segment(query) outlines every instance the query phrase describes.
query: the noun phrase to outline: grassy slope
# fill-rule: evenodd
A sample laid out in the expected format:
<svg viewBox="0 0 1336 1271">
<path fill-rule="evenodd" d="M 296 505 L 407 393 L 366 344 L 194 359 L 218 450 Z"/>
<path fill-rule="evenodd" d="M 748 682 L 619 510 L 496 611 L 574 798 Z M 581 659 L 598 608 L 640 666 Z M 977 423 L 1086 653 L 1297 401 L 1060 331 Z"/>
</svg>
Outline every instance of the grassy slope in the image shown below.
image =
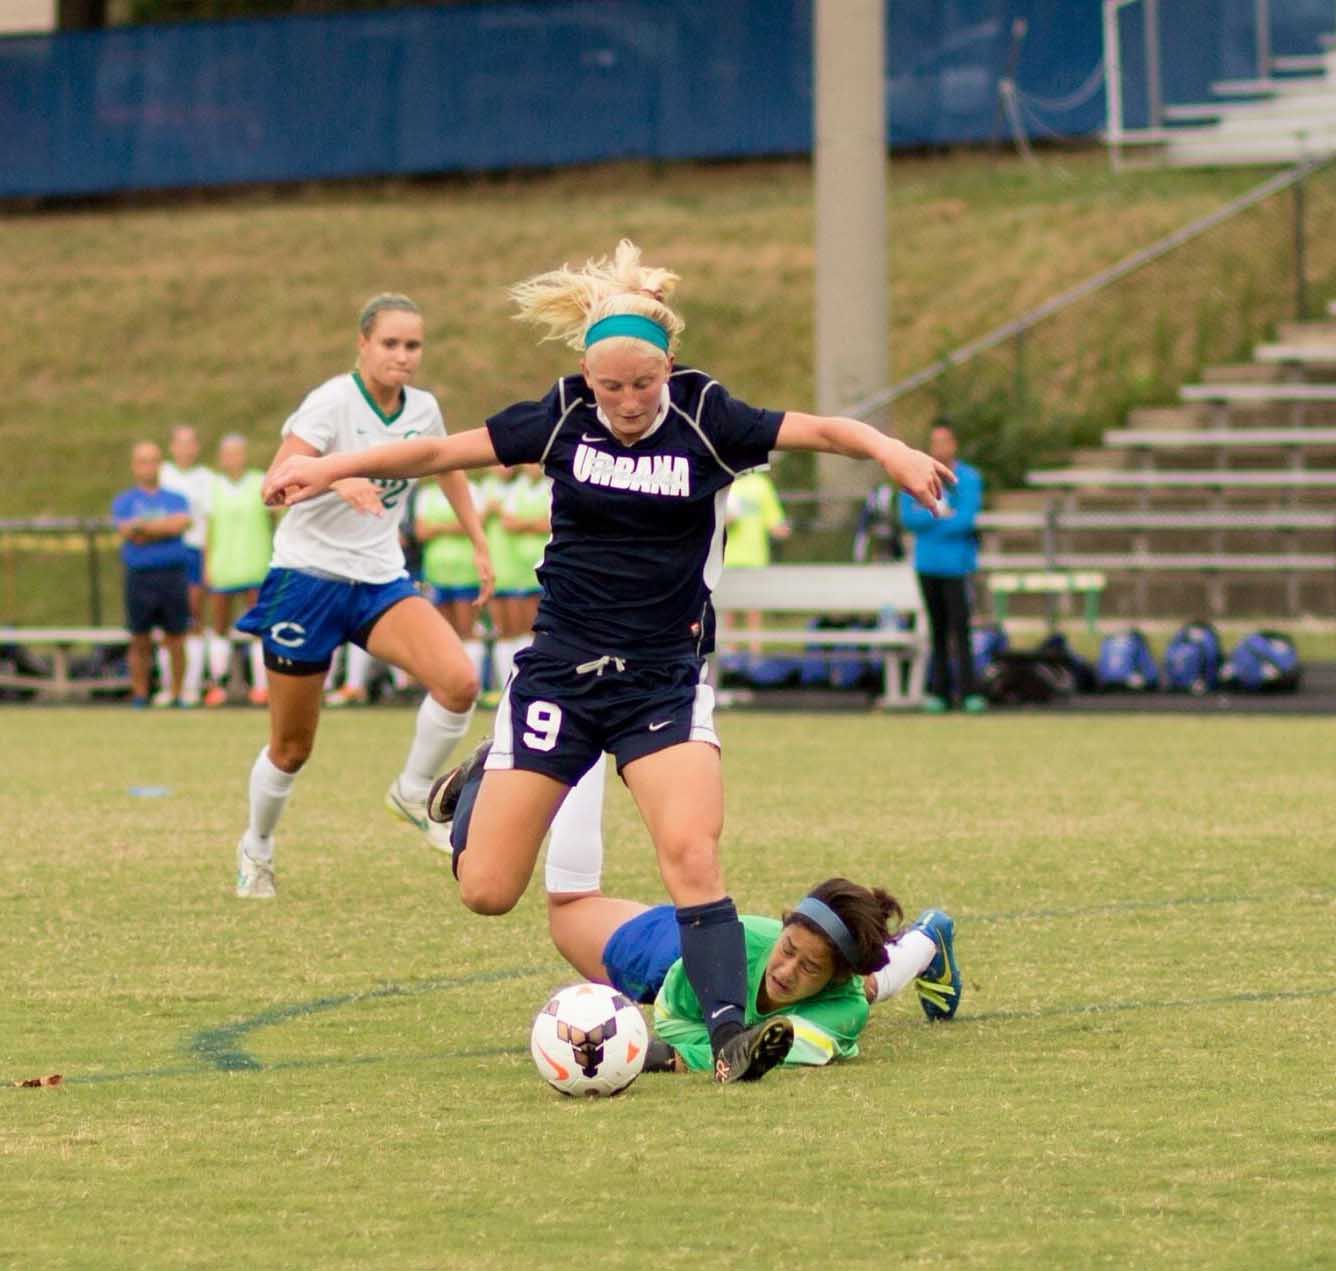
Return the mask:
<svg viewBox="0 0 1336 1271">
<path fill-rule="evenodd" d="M 518 180 L 420 187 L 357 187 L 162 208 L 100 210 L 10 217 L 0 222 L 0 287 L 23 326 L 0 363 L 0 427 L 8 467 L 0 514 L 100 512 L 124 478 L 127 443 L 142 435 L 161 437 L 175 420 L 196 422 L 210 447 L 227 430 L 256 437 L 261 459 L 270 452 L 280 422 L 308 388 L 351 364 L 353 319 L 361 300 L 380 289 L 406 290 L 426 307 L 431 345 L 421 383 L 438 391 L 456 425 L 472 424 L 515 397 L 538 392 L 573 359 L 561 348 L 534 349 L 529 332 L 508 321 L 504 286 L 529 273 L 610 250 L 618 235 L 630 235 L 685 276 L 681 298 L 689 324 L 684 359 L 708 366 L 742 395 L 773 405 L 811 406 L 812 231 L 810 170 L 797 162 L 652 170 L 631 165 Z M 890 228 L 894 369 L 899 376 L 1209 209 L 1258 179 L 1254 173 L 1150 172 L 1110 178 L 1101 154 L 1047 157 L 1037 169 L 979 155 L 897 162 L 893 167 Z"/>
<path fill-rule="evenodd" d="M 331 717 L 282 830 L 278 902 L 240 905 L 228 896 L 231 847 L 244 812 L 244 776 L 264 728 L 256 713 L 133 716 L 116 710 L 0 710 L 0 736 L 16 737 L 0 802 L 10 844 L 0 863 L 0 1082 L 58 1070 L 72 1080 L 63 1091 L 3 1090 L 1 1265 L 48 1267 L 542 1267 L 592 1259 L 602 1266 L 794 1265 L 921 1266 L 1321 1267 L 1336 1237 L 1329 1197 L 1333 1103 L 1327 1073 L 1336 1027 L 1330 810 L 1336 791 L 1324 722 L 1295 720 L 726 716 L 729 881 L 746 909 L 773 912 L 831 871 L 887 883 L 910 909 L 941 902 L 958 915 L 968 998 L 955 1025 L 927 1028 L 911 998 L 877 1010 L 861 1059 L 827 1072 L 782 1072 L 758 1087 L 715 1091 L 705 1080 L 643 1079 L 622 1101 L 580 1106 L 553 1096 L 534 1075 L 525 1047 L 529 1019 L 564 972 L 546 942 L 539 895 L 502 920 L 464 914 L 438 860 L 376 806 L 406 739 L 410 714 L 389 709 Z M 660 885 L 621 789 L 610 795 L 608 890 L 652 898 Z M 162 783 L 170 797 L 137 801 L 129 786 Z"/>
</svg>

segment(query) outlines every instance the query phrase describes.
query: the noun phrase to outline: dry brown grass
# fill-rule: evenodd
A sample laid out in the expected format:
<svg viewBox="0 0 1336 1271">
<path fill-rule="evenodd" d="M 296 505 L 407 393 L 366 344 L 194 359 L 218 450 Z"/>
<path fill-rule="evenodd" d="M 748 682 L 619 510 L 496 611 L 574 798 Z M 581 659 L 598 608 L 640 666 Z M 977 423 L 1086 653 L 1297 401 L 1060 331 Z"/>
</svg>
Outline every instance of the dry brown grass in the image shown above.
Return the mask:
<svg viewBox="0 0 1336 1271">
<path fill-rule="evenodd" d="M 810 172 L 806 163 L 776 163 L 650 170 L 637 164 L 505 181 L 335 189 L 221 199 L 214 203 L 12 216 L 3 222 L 0 282 L 18 330 L 0 369 L 0 425 L 9 462 L 5 514 L 101 512 L 124 477 L 127 443 L 141 435 L 161 436 L 175 420 L 194 421 L 210 444 L 231 429 L 253 436 L 261 459 L 271 451 L 281 420 L 309 388 L 352 363 L 354 314 L 363 298 L 382 289 L 403 289 L 420 300 L 428 316 L 430 348 L 421 383 L 439 392 L 454 426 L 472 425 L 516 397 L 539 393 L 571 360 L 560 346 L 534 347 L 529 333 L 508 320 L 504 287 L 525 274 L 606 251 L 625 233 L 685 275 L 686 360 L 708 366 L 739 394 L 770 405 L 811 406 L 812 237 Z M 1032 172 L 1013 160 L 970 155 L 894 163 L 890 219 L 893 365 L 900 376 L 1210 208 L 1257 178 L 1251 174 L 1138 174 L 1112 179 L 1097 153 L 1047 158 Z"/>
</svg>

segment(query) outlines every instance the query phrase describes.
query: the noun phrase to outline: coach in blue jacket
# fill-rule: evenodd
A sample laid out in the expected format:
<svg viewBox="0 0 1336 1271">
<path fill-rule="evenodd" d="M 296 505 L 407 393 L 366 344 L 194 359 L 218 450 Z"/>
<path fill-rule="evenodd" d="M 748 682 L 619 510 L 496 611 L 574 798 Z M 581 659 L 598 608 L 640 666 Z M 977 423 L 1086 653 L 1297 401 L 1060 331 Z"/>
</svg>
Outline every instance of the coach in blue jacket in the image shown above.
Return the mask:
<svg viewBox="0 0 1336 1271">
<path fill-rule="evenodd" d="M 937 518 L 907 495 L 901 494 L 901 520 L 904 528 L 915 535 L 915 565 L 930 623 L 933 650 L 932 677 L 924 704 L 925 711 L 938 714 L 948 709 L 951 698 L 953 661 L 956 667 L 954 682 L 961 708 L 973 714 L 985 710 L 986 702 L 977 689 L 970 642 L 971 577 L 977 566 L 976 518 L 983 504 L 983 480 L 977 469 L 958 459 L 958 443 L 952 428 L 940 423 L 931 430 L 929 448 L 930 455 L 953 468 L 957 483 L 946 491 L 946 512 Z"/>
</svg>

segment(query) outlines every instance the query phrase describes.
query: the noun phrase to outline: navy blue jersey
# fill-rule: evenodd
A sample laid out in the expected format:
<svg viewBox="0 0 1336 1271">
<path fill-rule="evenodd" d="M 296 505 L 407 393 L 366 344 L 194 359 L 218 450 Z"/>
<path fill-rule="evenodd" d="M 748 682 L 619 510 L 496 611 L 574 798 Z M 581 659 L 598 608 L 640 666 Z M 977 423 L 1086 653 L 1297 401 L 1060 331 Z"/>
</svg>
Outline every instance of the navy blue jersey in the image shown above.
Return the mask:
<svg viewBox="0 0 1336 1271">
<path fill-rule="evenodd" d="M 726 492 L 735 477 L 768 461 L 784 414 L 756 408 L 736 399 L 702 371 L 680 366 L 668 379 L 666 413 L 649 434 L 629 447 L 617 440 L 599 417 L 593 392 L 579 375 L 562 378 L 541 402 L 517 403 L 486 421 L 493 447 L 502 464 L 541 463 L 553 483 L 550 541 L 538 570 L 542 593 L 535 628 L 580 649 L 638 657 L 710 652 L 713 628 L 709 597 L 722 569 Z"/>
</svg>

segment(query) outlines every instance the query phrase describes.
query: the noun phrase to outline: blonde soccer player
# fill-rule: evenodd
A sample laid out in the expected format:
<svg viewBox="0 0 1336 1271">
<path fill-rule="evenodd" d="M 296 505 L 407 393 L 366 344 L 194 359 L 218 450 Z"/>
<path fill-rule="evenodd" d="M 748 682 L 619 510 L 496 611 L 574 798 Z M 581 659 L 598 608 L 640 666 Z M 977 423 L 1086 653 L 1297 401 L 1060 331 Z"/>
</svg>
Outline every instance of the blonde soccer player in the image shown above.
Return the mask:
<svg viewBox="0 0 1336 1271">
<path fill-rule="evenodd" d="M 449 846 L 426 816 L 426 798 L 433 781 L 469 727 L 479 679 L 456 633 L 415 587 L 406 570 L 399 532 L 412 478 L 390 476 L 370 485 L 362 479 L 294 509 L 278 525 L 271 564 L 255 604 L 236 625 L 261 637 L 269 684 L 270 739 L 253 764 L 249 786 L 249 821 L 237 847 L 237 895 L 264 898 L 275 894 L 274 833 L 298 773 L 313 751 L 327 670 L 337 646 L 349 640 L 384 662 L 403 668 L 426 688 L 408 755 L 384 798 L 391 813 L 427 834 L 435 847 Z M 347 458 L 390 441 L 447 439 L 437 399 L 410 384 L 424 356 L 424 322 L 418 306 L 404 295 L 382 294 L 367 303 L 359 316 L 356 368 L 313 389 L 284 425 L 274 468 L 297 456 Z M 466 478 L 454 472 L 440 481 L 472 545 L 484 595 L 490 589 L 493 571 Z"/>
<path fill-rule="evenodd" d="M 754 1079 L 783 1057 L 783 1027 L 773 1020 L 747 1025 L 747 960 L 743 928 L 724 884 L 718 847 L 723 818 L 723 785 L 711 690 L 702 673 L 715 631 L 710 596 L 722 566 L 725 499 L 734 478 L 767 462 L 773 450 L 825 451 L 873 460 L 924 504 L 937 507 L 949 469 L 858 421 L 757 408 L 733 397 L 709 373 L 674 362 L 684 321 L 667 303 L 678 275 L 642 264 L 639 248 L 623 239 L 613 258 L 539 275 L 512 289 L 520 316 L 581 353 L 579 372 L 560 380 L 541 401 L 517 403 L 488 419 L 484 429 L 319 459 L 291 457 L 270 473 L 266 496 L 298 505 L 349 475 L 404 476 L 491 465 L 538 463 L 553 482 L 550 537 L 539 572 L 542 589 L 532 645 L 519 654 L 498 709 L 494 743 L 438 785 L 430 811 L 451 822 L 453 861 L 464 903 L 479 913 L 503 913 L 513 907 L 528 885 L 544 835 L 567 794 L 606 750 L 612 753 L 650 831 L 679 931 L 684 972 L 702 1007 L 718 1082 Z"/>
</svg>

